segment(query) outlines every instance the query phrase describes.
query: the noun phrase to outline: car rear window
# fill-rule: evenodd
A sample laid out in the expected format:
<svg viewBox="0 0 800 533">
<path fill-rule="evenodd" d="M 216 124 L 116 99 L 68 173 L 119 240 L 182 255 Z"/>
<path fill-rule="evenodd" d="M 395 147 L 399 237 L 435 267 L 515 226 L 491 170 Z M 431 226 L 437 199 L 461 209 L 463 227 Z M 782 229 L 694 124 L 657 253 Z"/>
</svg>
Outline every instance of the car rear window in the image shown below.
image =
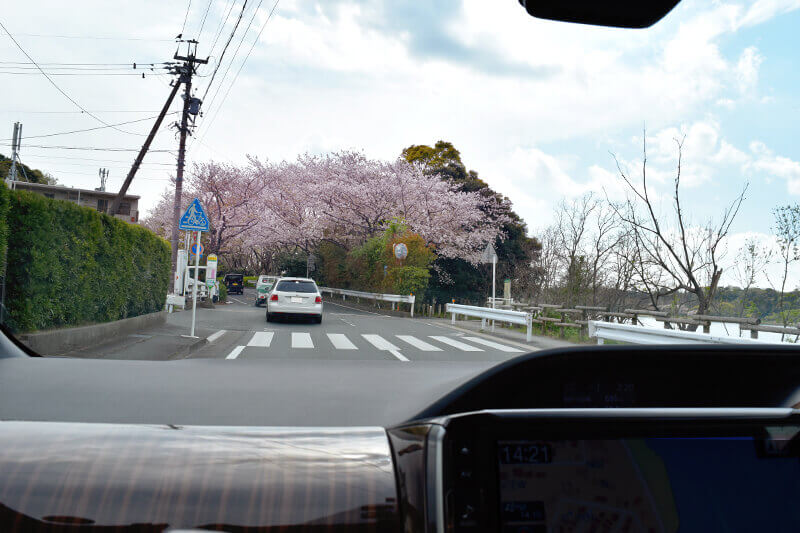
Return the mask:
<svg viewBox="0 0 800 533">
<path fill-rule="evenodd" d="M 277 291 L 284 292 L 317 293 L 317 285 L 312 281 L 303 281 L 297 280 L 295 281 L 285 280 L 279 282 L 276 288 Z"/>
</svg>

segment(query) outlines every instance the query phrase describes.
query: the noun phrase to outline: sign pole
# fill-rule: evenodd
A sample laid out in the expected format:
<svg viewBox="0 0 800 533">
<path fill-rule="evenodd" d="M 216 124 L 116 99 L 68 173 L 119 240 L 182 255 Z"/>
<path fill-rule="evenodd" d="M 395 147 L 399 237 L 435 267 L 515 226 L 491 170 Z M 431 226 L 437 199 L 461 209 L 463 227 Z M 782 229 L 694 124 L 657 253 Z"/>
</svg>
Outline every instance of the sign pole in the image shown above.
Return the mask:
<svg viewBox="0 0 800 533">
<path fill-rule="evenodd" d="M 197 304 L 197 287 L 199 283 L 199 271 L 200 249 L 200 243 L 201 231 L 196 231 L 197 248 L 195 256 L 195 275 L 193 285 L 193 302 L 192 317 L 190 337 L 195 337 L 195 332 L 196 308 Z"/>
<path fill-rule="evenodd" d="M 492 308 L 494 309 L 496 306 L 496 268 L 497 256 L 493 254 L 492 259 Z M 495 322 L 496 321 L 492 320 L 492 332 L 496 331 L 495 330 Z"/>
</svg>

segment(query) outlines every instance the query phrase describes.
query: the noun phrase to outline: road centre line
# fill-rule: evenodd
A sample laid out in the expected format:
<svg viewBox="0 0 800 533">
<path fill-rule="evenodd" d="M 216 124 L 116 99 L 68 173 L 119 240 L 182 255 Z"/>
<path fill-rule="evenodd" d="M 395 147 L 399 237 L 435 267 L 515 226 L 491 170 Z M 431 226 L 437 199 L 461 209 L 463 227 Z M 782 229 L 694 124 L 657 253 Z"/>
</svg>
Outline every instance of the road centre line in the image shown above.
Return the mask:
<svg viewBox="0 0 800 533">
<path fill-rule="evenodd" d="M 207 337 L 207 341 L 208 343 L 212 343 L 215 341 L 227 332 L 228 331 L 223 329 L 218 331 Z"/>
<path fill-rule="evenodd" d="M 241 345 L 236 347 L 226 356 L 227 361 L 228 360 L 238 359 L 237 358 L 245 348 L 246 347 Z"/>
</svg>

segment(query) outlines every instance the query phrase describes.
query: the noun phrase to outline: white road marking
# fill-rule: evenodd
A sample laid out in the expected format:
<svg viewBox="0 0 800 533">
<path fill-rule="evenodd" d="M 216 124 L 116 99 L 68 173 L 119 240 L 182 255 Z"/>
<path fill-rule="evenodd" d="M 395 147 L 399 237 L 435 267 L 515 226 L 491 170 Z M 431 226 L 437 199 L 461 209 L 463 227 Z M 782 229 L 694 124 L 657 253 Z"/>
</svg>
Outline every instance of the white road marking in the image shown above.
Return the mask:
<svg viewBox="0 0 800 533">
<path fill-rule="evenodd" d="M 341 320 L 345 323 L 353 327 L 356 325 L 340 317 L 340 321 Z"/>
<path fill-rule="evenodd" d="M 235 298 L 229 297 L 232 300 L 243 305 L 248 305 L 248 304 L 242 301 Z"/>
<path fill-rule="evenodd" d="M 227 355 L 226 359 L 231 360 L 236 359 L 241 353 L 245 348 L 246 347 L 241 345 L 236 347 Z"/>
<path fill-rule="evenodd" d="M 462 337 L 466 340 L 476 343 L 491 347 L 504 352 L 514 352 L 521 353 L 524 351 L 519 349 L 508 346 L 485 339 L 478 337 L 473 337 Z"/>
<path fill-rule="evenodd" d="M 313 342 L 309 333 L 303 333 L 293 332 L 291 339 L 291 348 L 314 348 Z"/>
<path fill-rule="evenodd" d="M 269 347 L 274 336 L 274 332 L 268 331 L 261 331 L 259 332 L 255 332 L 253 336 L 249 342 L 248 342 L 247 346 L 264 347 Z"/>
<path fill-rule="evenodd" d="M 426 342 L 409 335 L 395 335 L 400 339 L 423 351 L 443 351 L 439 348 Z"/>
<path fill-rule="evenodd" d="M 399 348 L 379 335 L 373 334 L 361 334 L 364 338 L 379 350 L 383 350 L 387 351 L 401 361 L 406 362 L 410 361 L 406 357 L 401 354 Z"/>
<path fill-rule="evenodd" d="M 398 351 L 393 350 L 389 350 L 389 354 L 390 353 L 398 359 L 403 362 L 409 362 L 409 360 Z"/>
<path fill-rule="evenodd" d="M 483 349 L 479 348 L 463 343 L 451 338 L 444 336 L 429 336 L 438 341 L 449 345 L 459 349 L 463 351 L 484 351 Z"/>
<path fill-rule="evenodd" d="M 215 341 L 227 332 L 227 330 L 220 330 L 206 338 L 208 343 L 212 343 Z"/>
<path fill-rule="evenodd" d="M 349 340 L 345 334 L 338 334 L 328 333 L 327 335 L 333 345 L 336 349 L 347 350 L 357 350 L 358 348 Z"/>
</svg>

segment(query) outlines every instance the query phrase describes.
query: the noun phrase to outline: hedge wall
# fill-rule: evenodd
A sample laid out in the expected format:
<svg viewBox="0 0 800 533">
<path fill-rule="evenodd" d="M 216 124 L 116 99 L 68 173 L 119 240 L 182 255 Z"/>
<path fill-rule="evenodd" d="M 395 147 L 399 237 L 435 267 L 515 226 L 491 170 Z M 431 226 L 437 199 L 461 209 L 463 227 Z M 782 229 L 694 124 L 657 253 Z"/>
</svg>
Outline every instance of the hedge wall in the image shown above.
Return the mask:
<svg viewBox="0 0 800 533">
<path fill-rule="evenodd" d="M 8 250 L 6 292 L 6 307 L 10 315 L 10 326 L 17 331 L 28 331 L 118 320 L 163 309 L 171 274 L 171 257 L 169 243 L 146 229 L 67 201 L 52 200 L 38 194 L 25 191 L 9 191 L 3 187 L 2 196 L 8 196 Z"/>
</svg>

